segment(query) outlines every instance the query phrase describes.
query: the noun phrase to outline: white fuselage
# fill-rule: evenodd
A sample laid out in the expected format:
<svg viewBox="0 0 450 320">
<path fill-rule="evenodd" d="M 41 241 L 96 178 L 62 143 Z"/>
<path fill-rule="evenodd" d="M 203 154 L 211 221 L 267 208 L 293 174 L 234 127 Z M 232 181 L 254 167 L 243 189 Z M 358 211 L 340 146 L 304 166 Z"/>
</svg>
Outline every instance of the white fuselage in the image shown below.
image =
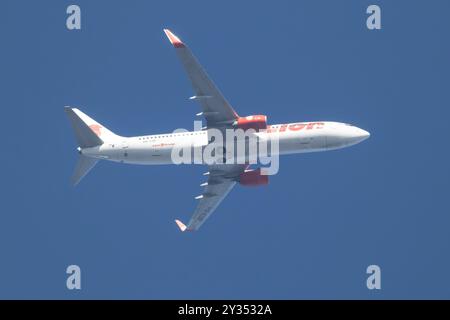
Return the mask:
<svg viewBox="0 0 450 320">
<path fill-rule="evenodd" d="M 208 145 L 208 131 L 203 129 L 198 131 L 171 133 L 154 135 L 127 137 L 120 137 L 96 147 L 80 149 L 80 153 L 90 157 L 124 163 L 149 165 L 174 164 L 172 154 L 174 148 L 191 148 L 195 153 L 195 149 L 202 150 Z M 278 155 L 324 151 L 338 149 L 356 144 L 368 138 L 370 134 L 366 131 L 352 125 L 335 122 L 326 122 L 309 122 L 269 125 L 265 131 L 255 133 L 258 139 L 270 142 L 278 138 Z"/>
</svg>

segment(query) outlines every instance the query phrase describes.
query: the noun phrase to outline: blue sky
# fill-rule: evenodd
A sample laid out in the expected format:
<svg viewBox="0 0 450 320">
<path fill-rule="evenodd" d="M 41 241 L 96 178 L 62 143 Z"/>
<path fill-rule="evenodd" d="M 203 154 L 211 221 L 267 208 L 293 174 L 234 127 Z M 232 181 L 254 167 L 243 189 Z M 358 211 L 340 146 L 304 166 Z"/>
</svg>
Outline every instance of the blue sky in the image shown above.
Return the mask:
<svg viewBox="0 0 450 320">
<path fill-rule="evenodd" d="M 2 123 L 0 246 L 0 298 L 182 298 L 264 298 L 268 299 L 335 298 L 450 298 L 450 242 L 448 121 L 450 114 L 448 1 L 237 1 L 6 1 L 1 1 L 0 20 L 0 72 Z M 68 183 L 77 157 L 74 137 L 63 110 L 64 105 L 77 107 L 121 135 L 153 134 L 181 128 L 191 129 L 199 106 L 187 99 L 193 92 L 173 49 L 161 29 L 168 26 L 186 42 L 240 115 L 267 114 L 271 123 L 322 120 L 350 122 L 371 132 L 371 138 L 355 147 L 331 152 L 282 157 L 279 172 L 265 188 L 236 187 L 198 233 L 181 234 L 173 222 L 176 217 L 187 221 L 193 211 L 205 168 L 198 166 L 131 166 L 101 162 L 75 189 Z M 82 10 L 82 31 L 68 31 L 65 26 L 66 7 L 75 2 Z M 67 291 L 65 268 L 72 263 L 82 267 L 82 291 Z M 382 269 L 382 290 L 370 292 L 366 287 L 366 266 L 377 263 Z M 378 4 L 382 10 L 382 31 L 370 31 L 365 27 L 367 5 Z"/>
</svg>

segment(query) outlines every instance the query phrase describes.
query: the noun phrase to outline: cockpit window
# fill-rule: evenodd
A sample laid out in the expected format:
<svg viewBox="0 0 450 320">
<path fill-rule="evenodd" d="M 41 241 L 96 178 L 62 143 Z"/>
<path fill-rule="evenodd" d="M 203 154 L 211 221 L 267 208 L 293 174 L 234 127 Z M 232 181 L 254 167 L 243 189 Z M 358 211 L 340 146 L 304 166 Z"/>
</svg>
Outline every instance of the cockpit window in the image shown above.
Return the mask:
<svg viewBox="0 0 450 320">
<path fill-rule="evenodd" d="M 354 126 L 351 124 L 345 123 L 346 126 Z"/>
</svg>

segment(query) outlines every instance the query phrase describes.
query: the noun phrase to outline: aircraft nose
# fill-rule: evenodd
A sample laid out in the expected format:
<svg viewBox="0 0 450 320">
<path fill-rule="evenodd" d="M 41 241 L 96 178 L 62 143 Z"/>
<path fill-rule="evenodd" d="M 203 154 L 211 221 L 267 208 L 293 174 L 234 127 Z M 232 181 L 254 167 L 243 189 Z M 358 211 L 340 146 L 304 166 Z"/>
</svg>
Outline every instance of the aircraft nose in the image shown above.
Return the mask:
<svg viewBox="0 0 450 320">
<path fill-rule="evenodd" d="M 327 149 L 339 149 L 345 147 L 351 146 L 359 143 L 365 140 L 370 137 L 370 133 L 367 131 L 362 129 L 355 126 L 345 124 L 341 126 L 338 126 L 327 136 L 325 141 Z"/>
<path fill-rule="evenodd" d="M 358 143 L 367 139 L 370 137 L 370 133 L 367 131 L 360 128 L 355 127 L 354 129 L 355 129 L 351 139 L 353 143 Z"/>
<path fill-rule="evenodd" d="M 361 129 L 359 128 L 360 133 L 359 136 L 360 136 L 362 140 L 364 140 L 370 137 L 370 133 L 367 131 L 363 129 Z"/>
</svg>

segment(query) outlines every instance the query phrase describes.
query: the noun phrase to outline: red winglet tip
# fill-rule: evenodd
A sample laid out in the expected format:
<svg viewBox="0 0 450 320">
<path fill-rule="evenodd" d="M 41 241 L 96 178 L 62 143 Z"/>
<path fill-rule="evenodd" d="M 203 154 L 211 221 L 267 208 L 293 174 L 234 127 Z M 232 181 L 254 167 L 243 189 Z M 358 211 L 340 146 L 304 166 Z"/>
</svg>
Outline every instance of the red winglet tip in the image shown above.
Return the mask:
<svg viewBox="0 0 450 320">
<path fill-rule="evenodd" d="M 179 220 L 175 220 L 176 223 L 179 228 L 182 232 L 186 231 L 186 229 L 188 230 L 190 229 L 187 229 L 186 225 Z"/>
<path fill-rule="evenodd" d="M 175 35 L 168 29 L 164 29 L 164 31 L 166 35 L 171 43 L 175 48 L 181 48 L 185 47 L 184 43 Z"/>
</svg>

